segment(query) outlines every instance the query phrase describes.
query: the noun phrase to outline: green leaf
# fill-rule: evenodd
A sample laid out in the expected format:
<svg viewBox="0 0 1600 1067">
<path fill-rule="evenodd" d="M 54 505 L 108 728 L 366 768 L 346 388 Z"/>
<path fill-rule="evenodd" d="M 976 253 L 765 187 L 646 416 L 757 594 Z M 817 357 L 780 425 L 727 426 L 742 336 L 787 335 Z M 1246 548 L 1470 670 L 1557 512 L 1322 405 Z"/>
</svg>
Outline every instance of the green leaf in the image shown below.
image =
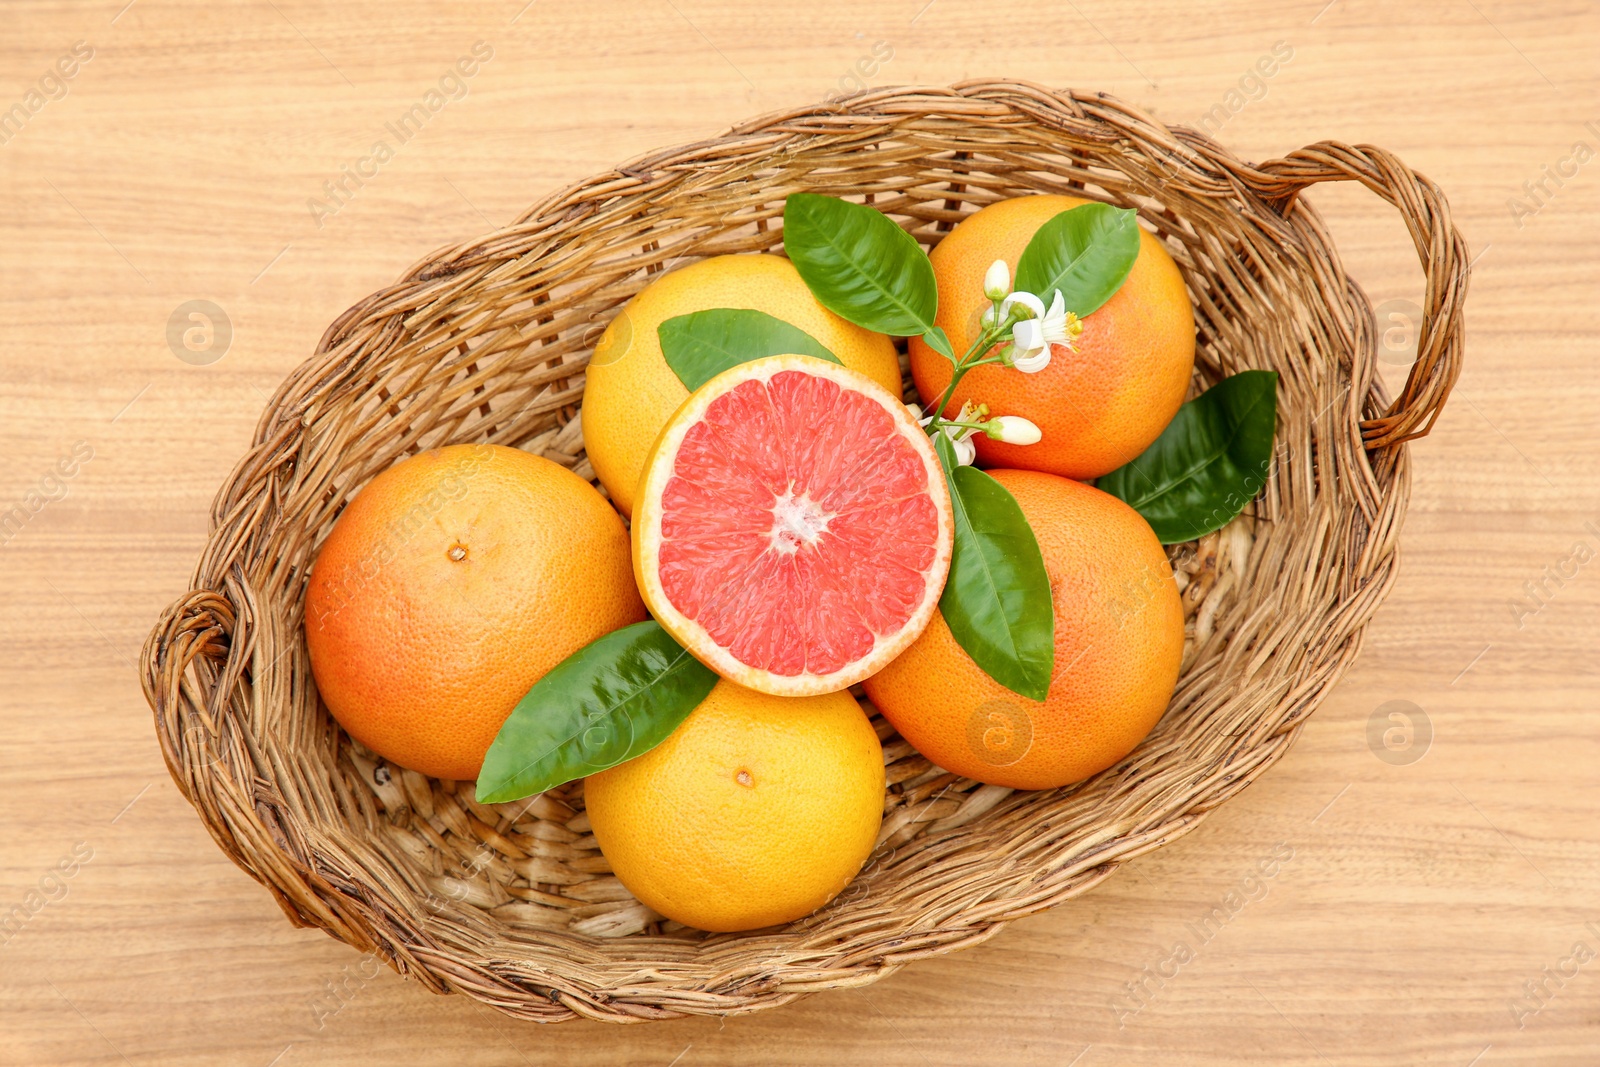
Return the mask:
<svg viewBox="0 0 1600 1067">
<path fill-rule="evenodd" d="M 1183 406 L 1155 442 L 1134 461 L 1096 480 L 1097 487 L 1129 503 L 1147 519 L 1163 543 L 1178 543 L 1194 539 L 1228 524 L 1258 493 L 1267 479 L 1272 459 L 1276 416 L 1276 372 L 1247 370 L 1225 379 Z"/>
<path fill-rule="evenodd" d="M 669 318 L 658 325 L 658 335 L 666 362 L 691 393 L 718 374 L 741 363 L 772 355 L 803 354 L 840 364 L 836 356 L 808 333 L 784 321 L 757 310 L 747 309 L 715 308 Z"/>
<path fill-rule="evenodd" d="M 951 361 L 955 363 L 955 356 L 952 344 L 944 330 L 938 326 L 934 327 L 923 335 L 923 339 L 928 345 Z"/>
<path fill-rule="evenodd" d="M 565 659 L 537 682 L 512 711 L 486 755 L 475 793 L 480 803 L 499 803 L 524 798 L 636 757 L 661 743 L 713 688 L 719 676 L 689 655 L 653 620 L 629 626 L 602 637 Z"/>
<path fill-rule="evenodd" d="M 785 203 L 783 235 L 784 249 L 818 302 L 847 320 L 874 332 L 898 336 L 924 335 L 933 330 L 938 298 L 932 265 L 916 240 L 878 210 L 835 198 L 803 193 L 788 196 Z"/>
<path fill-rule="evenodd" d="M 1088 203 L 1057 214 L 1038 229 L 1019 258 L 1014 288 L 1037 295 L 1049 307 L 1052 290 L 1061 290 L 1065 308 L 1083 318 L 1100 308 L 1122 285 L 1137 258 L 1140 245 L 1140 232 L 1134 209 L 1118 209 L 1102 203 Z"/>
<path fill-rule="evenodd" d="M 951 442 L 941 433 L 934 440 L 950 488 L 955 533 L 952 563 L 939 608 L 956 641 L 989 676 L 1009 689 L 1033 700 L 1046 699 L 1054 669 L 1054 611 L 1049 581 L 1037 540 L 1019 505 L 1005 487 L 983 471 L 957 464 Z"/>
</svg>

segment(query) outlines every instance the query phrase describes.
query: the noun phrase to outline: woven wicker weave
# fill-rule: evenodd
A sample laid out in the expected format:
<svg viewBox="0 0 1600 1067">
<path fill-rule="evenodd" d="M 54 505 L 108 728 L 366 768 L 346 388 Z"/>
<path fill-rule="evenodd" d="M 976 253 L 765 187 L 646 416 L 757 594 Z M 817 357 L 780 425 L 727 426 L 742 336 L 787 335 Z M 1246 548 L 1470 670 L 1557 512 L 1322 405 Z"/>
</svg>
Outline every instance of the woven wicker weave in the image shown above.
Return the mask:
<svg viewBox="0 0 1600 1067">
<path fill-rule="evenodd" d="M 710 140 L 654 153 L 544 199 L 513 226 L 436 254 L 341 316 L 268 405 L 250 448 L 219 493 L 192 590 L 167 609 L 143 650 L 143 681 L 169 770 L 224 851 L 271 891 L 294 923 L 319 927 L 438 991 L 461 991 L 524 1019 L 635 1021 L 770 1008 L 811 992 L 868 983 L 913 960 L 986 941 L 1009 922 L 1084 893 L 1127 860 L 1178 838 L 1278 759 L 1357 653 L 1364 627 L 1391 585 L 1410 474 L 1403 441 L 1428 432 L 1459 371 L 1468 259 L 1440 190 L 1381 149 L 1323 142 L 1266 164 L 1248 165 L 1193 130 L 1166 127 L 1117 100 L 1011 81 L 869 91 L 838 104 L 764 116 Z M 1262 496 L 1226 530 L 1172 550 L 1189 618 L 1184 670 L 1168 714 L 1122 764 L 1078 786 L 1033 794 L 980 785 L 934 768 L 876 718 L 889 766 L 882 838 L 866 869 L 834 904 L 791 926 L 746 935 L 709 935 L 666 922 L 627 895 L 596 848 L 577 783 L 523 804 L 479 806 L 470 788 L 390 767 L 350 742 L 318 703 L 301 634 L 303 586 L 317 547 L 351 494 L 401 457 L 446 442 L 496 441 L 545 455 L 590 477 L 579 430 L 585 359 L 607 321 L 654 274 L 699 256 L 778 248 L 784 196 L 802 190 L 868 198 L 930 246 L 966 214 L 998 199 L 1037 192 L 1076 193 L 1131 207 L 1164 239 L 1187 279 L 1199 327 L 1196 387 L 1248 367 L 1280 371 L 1278 457 Z M 1401 211 L 1428 279 L 1418 358 L 1393 404 L 1377 379 L 1373 312 L 1345 273 L 1317 214 L 1296 195 L 1318 181 L 1358 180 Z"/>
</svg>

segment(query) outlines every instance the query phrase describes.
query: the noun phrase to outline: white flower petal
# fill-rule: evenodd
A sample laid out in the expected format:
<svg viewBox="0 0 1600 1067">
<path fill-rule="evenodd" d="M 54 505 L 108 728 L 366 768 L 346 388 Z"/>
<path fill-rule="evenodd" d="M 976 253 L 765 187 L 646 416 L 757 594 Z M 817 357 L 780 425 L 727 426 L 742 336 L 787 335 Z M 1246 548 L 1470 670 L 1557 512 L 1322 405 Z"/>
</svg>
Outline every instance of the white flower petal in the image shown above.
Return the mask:
<svg viewBox="0 0 1600 1067">
<path fill-rule="evenodd" d="M 1013 325 L 1012 335 L 1017 352 L 1021 355 L 1029 355 L 1046 345 L 1043 323 L 1038 319 L 1027 319 Z"/>
<path fill-rule="evenodd" d="M 955 455 L 960 465 L 971 465 L 976 457 L 976 448 L 972 441 L 963 438 L 952 441 Z"/>
<path fill-rule="evenodd" d="M 1039 297 L 1024 291 L 1018 291 L 1005 298 L 1001 305 L 1000 313 L 1003 318 L 1011 309 L 1013 305 L 1020 304 L 1032 310 L 1034 318 L 1039 318 L 1043 316 L 1046 309 Z"/>
<path fill-rule="evenodd" d="M 1042 371 L 1050 364 L 1052 353 L 1051 348 L 1048 344 L 1040 348 L 1013 359 L 1012 365 L 1019 371 L 1030 374 Z"/>
<path fill-rule="evenodd" d="M 1043 321 L 1036 319 L 1027 319 L 1013 325 L 1013 346 L 1012 365 L 1025 373 L 1035 373 L 1047 366 L 1050 360 L 1050 345 L 1045 333 Z"/>
<path fill-rule="evenodd" d="M 1048 367 L 1052 356 L 1047 349 L 1037 355 L 1018 360 L 1014 364 L 1015 369 L 1023 373 L 1031 374 L 1040 372 Z"/>
<path fill-rule="evenodd" d="M 1067 341 L 1066 322 L 1066 315 L 1062 293 L 1058 288 L 1054 291 L 1052 303 L 1043 316 L 1043 336 L 1048 340 L 1054 342 L 1063 342 Z"/>
</svg>

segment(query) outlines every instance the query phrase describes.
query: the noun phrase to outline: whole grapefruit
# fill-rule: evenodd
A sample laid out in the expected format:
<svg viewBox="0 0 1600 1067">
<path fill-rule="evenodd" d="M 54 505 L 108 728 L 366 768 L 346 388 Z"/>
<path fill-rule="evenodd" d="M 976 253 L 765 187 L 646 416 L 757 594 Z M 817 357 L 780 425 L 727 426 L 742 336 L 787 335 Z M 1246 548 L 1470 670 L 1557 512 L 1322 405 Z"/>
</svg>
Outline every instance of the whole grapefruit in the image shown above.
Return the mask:
<svg viewBox="0 0 1600 1067">
<path fill-rule="evenodd" d="M 853 879 L 873 849 L 884 805 L 885 774 L 880 743 L 866 715 L 848 692 L 793 698 L 762 694 L 723 680 L 661 745 L 634 759 L 585 779 L 585 804 L 596 839 L 618 878 L 642 902 L 670 918 L 707 931 L 747 930 L 797 920 L 827 903 Z"/>
<path fill-rule="evenodd" d="M 1099 477 L 1134 459 L 1157 438 L 1183 403 L 1193 370 L 1195 339 L 1193 311 L 1181 272 L 1160 240 L 1141 228 L 1139 255 L 1124 283 L 1106 303 L 1086 317 L 1074 351 L 1054 344 L 1050 364 L 1034 375 L 998 364 L 976 367 L 964 377 L 944 414 L 954 418 L 966 399 L 988 404 L 991 414 L 1023 416 L 1039 426 L 1043 439 L 1026 447 L 976 436 L 977 458 L 985 465 L 1046 471 L 1078 480 Z M 1005 259 L 1014 279 L 1019 258 L 1038 228 L 1057 214 L 1089 201 L 1061 195 L 1033 195 L 998 201 L 963 220 L 930 253 L 940 294 L 936 323 L 944 328 L 958 354 L 965 352 L 980 333 L 978 318 L 989 303 L 982 292 L 985 272 L 996 259 Z M 909 345 L 912 372 L 919 395 L 931 406 L 950 384 L 951 364 L 917 337 Z"/>
<path fill-rule="evenodd" d="M 1037 537 L 1050 583 L 1055 616 L 1054 673 L 1045 701 L 1035 701 L 1016 694 L 988 677 L 957 643 L 941 614 L 905 652 L 864 684 L 869 697 L 908 742 L 940 768 L 988 783 L 1026 789 L 1051 788 L 1080 780 L 1115 764 L 1144 738 L 1164 713 L 1178 678 L 1184 638 L 1184 619 L 1176 584 L 1161 544 L 1142 516 L 1117 498 L 1081 483 L 1042 472 L 995 469 L 991 474 L 1013 494 Z"/>
<path fill-rule="evenodd" d="M 556 463 L 512 448 L 486 445 L 453 445 L 416 455 L 379 474 L 348 503 L 319 551 L 307 589 L 305 628 L 314 676 L 325 705 L 351 736 L 390 761 L 434 777 L 471 781 L 509 712 L 539 678 L 570 654 L 604 634 L 646 617 L 632 574 L 628 537 L 621 519 L 592 485 Z"/>
<path fill-rule="evenodd" d="M 890 338 L 862 329 L 818 304 L 790 260 L 770 253 L 714 256 L 663 274 L 630 300 L 608 326 L 598 342 L 587 371 L 583 409 L 583 426 L 588 459 L 620 510 L 632 516 L 637 484 L 657 434 L 690 393 L 663 358 L 657 329 L 668 318 L 713 308 L 756 309 L 809 333 L 846 366 L 860 372 L 898 397 L 902 394 L 899 363 Z"/>
</svg>

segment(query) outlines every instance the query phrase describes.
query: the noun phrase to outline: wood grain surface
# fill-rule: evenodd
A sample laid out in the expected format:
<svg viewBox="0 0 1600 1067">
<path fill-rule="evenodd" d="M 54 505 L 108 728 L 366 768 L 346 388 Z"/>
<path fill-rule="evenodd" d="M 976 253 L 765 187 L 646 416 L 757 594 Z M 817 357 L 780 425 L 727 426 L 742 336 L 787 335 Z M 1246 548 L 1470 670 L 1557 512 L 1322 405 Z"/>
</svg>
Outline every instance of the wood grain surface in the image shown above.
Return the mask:
<svg viewBox="0 0 1600 1067">
<path fill-rule="evenodd" d="M 624 1064 L 1475 1065 L 1600 1063 L 1600 697 L 1599 353 L 1600 13 L 1592 4 L 1500 0 L 996 3 L 961 0 L 753 3 L 724 0 L 478 0 L 462 3 L 284 0 L 8 0 L 0 14 L 0 118 L 22 105 L 0 142 L 0 515 L 0 761 L 0 912 L 25 915 L 0 932 L 0 1060 L 7 1064 Z M 269 393 L 339 312 L 431 250 L 506 223 L 545 192 L 648 149 L 705 136 L 752 114 L 868 84 L 941 83 L 988 74 L 1115 93 L 1168 122 L 1199 123 L 1251 160 L 1327 137 L 1386 146 L 1441 184 L 1478 259 L 1469 302 L 1467 369 L 1434 435 L 1418 443 L 1402 574 L 1357 663 L 1283 762 L 1194 833 L 1056 911 L 1020 922 L 981 948 L 910 966 L 888 980 L 751 1017 L 619 1027 L 517 1025 L 466 999 L 433 997 L 319 933 L 292 929 L 267 894 L 222 856 L 164 772 L 134 666 L 156 614 L 187 586 L 216 488 L 244 448 Z M 1359 188 L 1310 192 L 1389 328 L 1388 368 L 1397 382 L 1422 277 L 1397 216 Z M 406 141 L 384 133 L 480 43 L 493 55 L 443 87 L 448 102 Z M 182 337 L 190 300 L 217 304 L 232 332 Z M 347 168 L 368 174 L 342 205 L 324 192 Z M 1293 52 L 1267 78 L 1251 72 L 1276 48 Z"/>
</svg>

